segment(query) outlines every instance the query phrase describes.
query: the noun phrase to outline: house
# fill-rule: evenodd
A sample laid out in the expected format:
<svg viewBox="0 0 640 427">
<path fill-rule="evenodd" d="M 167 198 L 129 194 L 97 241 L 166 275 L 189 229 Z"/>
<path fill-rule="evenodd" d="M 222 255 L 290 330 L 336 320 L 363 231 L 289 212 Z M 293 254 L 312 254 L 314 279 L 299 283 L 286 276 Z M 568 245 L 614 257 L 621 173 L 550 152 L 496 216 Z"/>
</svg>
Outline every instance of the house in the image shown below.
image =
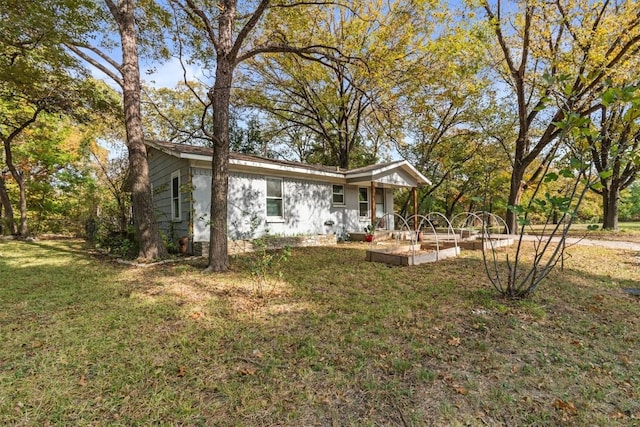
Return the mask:
<svg viewBox="0 0 640 427">
<path fill-rule="evenodd" d="M 406 161 L 397 161 L 348 170 L 332 167 L 269 159 L 238 153 L 231 153 L 229 166 L 228 235 L 231 240 L 253 239 L 265 233 L 284 236 L 311 235 L 330 235 L 343 236 L 348 233 L 361 232 L 373 220 L 394 212 L 393 189 L 412 187 L 415 201 L 416 188 L 431 182 Z M 160 228 L 173 243 L 182 236 L 189 236 L 196 253 L 200 253 L 209 241 L 208 217 L 210 212 L 211 164 L 212 148 L 157 141 L 147 141 L 147 148 L 154 203 Z M 383 226 L 391 230 L 394 226 L 393 215 L 387 215 Z"/>
</svg>

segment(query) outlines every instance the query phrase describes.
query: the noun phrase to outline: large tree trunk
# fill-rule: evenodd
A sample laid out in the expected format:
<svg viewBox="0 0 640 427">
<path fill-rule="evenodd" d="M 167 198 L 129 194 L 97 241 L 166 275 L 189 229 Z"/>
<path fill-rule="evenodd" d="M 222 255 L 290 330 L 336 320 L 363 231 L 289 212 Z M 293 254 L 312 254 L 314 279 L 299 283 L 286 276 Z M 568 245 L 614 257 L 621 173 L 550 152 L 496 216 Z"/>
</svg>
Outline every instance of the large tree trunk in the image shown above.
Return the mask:
<svg viewBox="0 0 640 427">
<path fill-rule="evenodd" d="M 226 55 L 218 55 L 215 84 L 213 90 L 209 95 L 214 107 L 214 126 L 217 138 L 214 143 L 212 162 L 211 209 L 209 260 L 208 270 L 217 272 L 226 271 L 228 267 L 227 213 L 228 193 L 228 182 L 229 176 L 228 167 L 230 151 L 229 144 L 229 109 L 231 86 L 233 78 L 233 64 Z"/>
<path fill-rule="evenodd" d="M 14 219 L 14 215 L 13 208 L 6 188 L 4 176 L 0 176 L 0 200 L 3 210 L 3 224 L 2 233 L 5 234 L 18 235 L 18 229 Z"/>
<path fill-rule="evenodd" d="M 111 2 L 107 2 L 120 30 L 123 60 L 122 65 L 123 96 L 129 161 L 134 223 L 136 228 L 136 237 L 139 247 L 139 257 L 145 259 L 163 258 L 167 256 L 167 251 L 162 242 L 154 213 L 150 182 L 146 148 L 144 138 L 141 114 L 140 97 L 141 90 L 134 13 L 135 6 L 133 0 L 121 0 L 116 9 Z"/>
<path fill-rule="evenodd" d="M 604 188 L 602 192 L 603 208 L 603 224 L 602 228 L 606 230 L 618 230 L 618 211 L 620 196 L 619 184 L 612 182 L 609 188 Z"/>
</svg>

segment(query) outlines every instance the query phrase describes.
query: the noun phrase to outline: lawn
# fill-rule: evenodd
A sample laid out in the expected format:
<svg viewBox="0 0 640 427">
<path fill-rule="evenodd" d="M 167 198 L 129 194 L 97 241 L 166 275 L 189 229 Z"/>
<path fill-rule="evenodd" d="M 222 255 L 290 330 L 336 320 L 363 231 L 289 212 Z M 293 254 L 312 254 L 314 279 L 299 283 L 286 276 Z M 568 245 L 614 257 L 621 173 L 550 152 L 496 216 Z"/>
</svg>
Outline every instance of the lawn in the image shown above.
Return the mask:
<svg viewBox="0 0 640 427">
<path fill-rule="evenodd" d="M 587 224 L 581 223 L 572 225 L 568 233 L 569 236 L 596 240 L 603 240 L 624 241 L 640 243 L 640 222 L 619 222 L 619 230 L 615 231 L 598 229 L 594 230 L 587 230 L 591 224 Z M 529 234 L 536 234 L 544 231 L 547 235 L 552 229 L 552 225 L 545 226 L 541 225 L 533 225 L 526 228 L 525 232 Z M 603 224 L 594 224 L 601 228 Z"/>
<path fill-rule="evenodd" d="M 202 272 L 202 260 L 135 269 L 88 253 L 82 241 L 0 242 L 0 425 L 175 425 L 258 426 L 281 425 L 640 425 L 640 300 L 621 292 L 621 288 L 640 286 L 637 254 L 594 248 L 571 247 L 564 271 L 555 271 L 529 301 L 509 301 L 498 298 L 483 275 L 480 253 L 466 251 L 460 258 L 412 267 L 393 267 L 363 261 L 366 244 L 295 250 L 281 269 L 281 279 L 267 283 L 261 294 L 251 273 L 252 257 L 234 258 L 231 272 L 213 276 Z"/>
</svg>

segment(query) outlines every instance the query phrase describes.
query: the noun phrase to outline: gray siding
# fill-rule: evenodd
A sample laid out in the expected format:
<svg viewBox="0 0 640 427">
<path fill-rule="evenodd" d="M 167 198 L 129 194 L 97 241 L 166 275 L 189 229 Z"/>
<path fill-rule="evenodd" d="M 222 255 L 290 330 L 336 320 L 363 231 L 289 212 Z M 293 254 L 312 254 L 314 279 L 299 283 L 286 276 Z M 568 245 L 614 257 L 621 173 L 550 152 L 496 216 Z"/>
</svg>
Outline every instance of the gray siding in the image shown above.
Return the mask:
<svg viewBox="0 0 640 427">
<path fill-rule="evenodd" d="M 189 169 L 187 160 L 174 157 L 157 150 L 150 148 L 148 155 L 150 178 L 153 188 L 153 195 L 154 207 L 160 230 L 168 240 L 176 244 L 178 239 L 183 236 L 189 236 L 191 214 L 190 193 L 181 191 L 180 193 L 181 221 L 173 221 L 171 217 L 171 175 L 176 171 L 180 171 L 181 190 L 188 188 L 190 182 Z"/>
<path fill-rule="evenodd" d="M 283 210 L 284 214 L 282 218 L 268 218 L 266 214 L 266 176 L 232 172 L 229 179 L 228 214 L 228 232 L 231 239 L 235 240 L 256 238 L 267 232 L 273 235 L 291 236 L 307 234 L 333 234 L 339 227 L 324 225 L 329 221 L 337 222 L 337 218 L 332 211 L 331 206 L 332 188 L 330 183 L 296 179 L 272 175 L 283 180 Z M 208 222 L 210 206 L 210 192 L 211 175 L 209 170 L 195 169 L 193 178 L 194 188 L 194 241 L 209 241 Z"/>
<path fill-rule="evenodd" d="M 319 234 L 336 234 L 340 236 L 350 232 L 361 232 L 371 221 L 369 217 L 362 218 L 358 217 L 358 187 L 345 185 L 345 206 L 332 206 L 332 184 L 324 182 L 283 177 L 283 219 L 266 218 L 266 175 L 261 175 L 232 172 L 229 179 L 228 214 L 228 235 L 231 240 L 253 239 L 267 232 L 272 235 L 289 236 Z M 209 241 L 209 226 L 211 171 L 207 169 L 192 168 L 193 182 L 194 240 L 198 242 Z M 385 210 L 393 214 L 393 190 L 385 189 Z M 387 218 L 387 228 L 393 228 L 393 219 Z"/>
</svg>

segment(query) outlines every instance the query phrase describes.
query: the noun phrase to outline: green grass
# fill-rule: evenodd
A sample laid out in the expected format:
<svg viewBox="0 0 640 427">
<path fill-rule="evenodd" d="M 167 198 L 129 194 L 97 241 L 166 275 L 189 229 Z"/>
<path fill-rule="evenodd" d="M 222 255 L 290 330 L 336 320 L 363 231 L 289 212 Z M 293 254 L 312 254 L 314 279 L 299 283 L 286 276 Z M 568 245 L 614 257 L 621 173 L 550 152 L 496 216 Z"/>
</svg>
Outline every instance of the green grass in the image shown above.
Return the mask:
<svg viewBox="0 0 640 427">
<path fill-rule="evenodd" d="M 214 276 L 203 273 L 201 263 L 132 268 L 87 255 L 81 241 L 40 241 L 33 243 L 0 241 L 0 424 L 5 425 L 416 425 L 633 425 L 640 422 L 640 301 L 621 292 L 622 287 L 639 287 L 640 275 L 635 254 L 594 248 L 571 248 L 564 272 L 555 271 L 529 301 L 507 301 L 496 296 L 483 274 L 480 254 L 469 251 L 457 259 L 413 267 L 392 267 L 363 261 L 366 245 L 351 244 L 330 248 L 294 249 L 279 281 L 272 281 L 265 296 L 256 295 L 248 258 L 234 258 L 231 272 Z"/>
</svg>

